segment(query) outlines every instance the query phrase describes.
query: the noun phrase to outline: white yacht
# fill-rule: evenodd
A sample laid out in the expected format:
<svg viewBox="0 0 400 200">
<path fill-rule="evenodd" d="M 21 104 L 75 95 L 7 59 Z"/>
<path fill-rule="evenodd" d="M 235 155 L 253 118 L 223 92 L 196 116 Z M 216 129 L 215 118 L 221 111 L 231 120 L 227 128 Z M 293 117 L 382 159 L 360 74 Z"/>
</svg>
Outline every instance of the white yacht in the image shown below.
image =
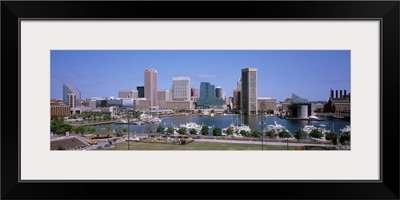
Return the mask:
<svg viewBox="0 0 400 200">
<path fill-rule="evenodd" d="M 153 118 L 149 121 L 153 123 L 158 123 L 162 122 L 162 119 L 156 117 L 154 118 Z"/>
<path fill-rule="evenodd" d="M 321 127 L 316 127 L 313 125 L 306 125 L 301 129 L 305 132 L 309 134 L 312 130 L 316 129 L 322 133 L 324 133 L 328 132 L 325 128 L 326 125 L 322 124 L 318 125 Z"/>
<path fill-rule="evenodd" d="M 352 131 L 351 130 L 351 129 L 350 125 L 346 125 L 344 128 L 340 129 L 340 132 L 345 133 Z"/>
<path fill-rule="evenodd" d="M 273 132 L 278 133 L 282 131 L 286 131 L 289 132 L 286 127 L 281 125 L 282 124 L 278 124 L 275 120 L 275 125 L 268 125 L 266 129 L 268 131 L 275 131 Z"/>
</svg>

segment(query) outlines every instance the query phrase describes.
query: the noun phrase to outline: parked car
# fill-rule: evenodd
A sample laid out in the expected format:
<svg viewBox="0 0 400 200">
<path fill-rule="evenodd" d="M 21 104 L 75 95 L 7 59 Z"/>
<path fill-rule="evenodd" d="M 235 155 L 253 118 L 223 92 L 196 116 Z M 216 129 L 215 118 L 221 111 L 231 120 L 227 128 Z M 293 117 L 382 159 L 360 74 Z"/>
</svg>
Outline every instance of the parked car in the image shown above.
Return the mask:
<svg viewBox="0 0 400 200">
<path fill-rule="evenodd" d="M 94 140 L 90 140 L 88 143 L 91 145 L 96 145 L 97 143 L 98 142 Z"/>
</svg>

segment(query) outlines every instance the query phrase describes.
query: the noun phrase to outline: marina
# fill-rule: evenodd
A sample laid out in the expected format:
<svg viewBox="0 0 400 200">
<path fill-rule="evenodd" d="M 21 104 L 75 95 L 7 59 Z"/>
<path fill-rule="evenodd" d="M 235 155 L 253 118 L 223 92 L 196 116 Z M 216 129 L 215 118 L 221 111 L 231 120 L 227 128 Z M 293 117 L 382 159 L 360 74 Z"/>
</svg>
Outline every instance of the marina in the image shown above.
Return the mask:
<svg viewBox="0 0 400 200">
<path fill-rule="evenodd" d="M 172 127 L 178 130 L 181 126 L 187 129 L 195 128 L 198 133 L 202 126 L 207 126 L 211 129 L 215 127 L 218 127 L 226 131 L 226 129 L 230 127 L 236 130 L 256 130 L 258 131 L 271 129 L 278 133 L 281 130 L 287 130 L 288 132 L 293 134 L 296 130 L 310 131 L 315 128 L 317 128 L 321 131 L 332 131 L 340 134 L 344 131 L 350 130 L 350 121 L 339 119 L 333 119 L 327 118 L 322 121 L 299 121 L 287 120 L 274 116 L 269 116 L 263 119 L 263 124 L 260 116 L 245 116 L 239 117 L 235 115 L 207 116 L 189 115 L 187 116 L 178 116 L 164 117 L 160 118 L 161 121 L 157 123 L 152 123 L 134 122 L 129 124 L 129 131 L 137 133 L 155 133 L 158 126 L 162 126 L 164 128 Z M 112 129 L 119 127 L 127 127 L 128 123 L 119 124 L 115 123 L 111 125 Z M 96 125 L 97 129 L 105 128 L 106 125 Z"/>
</svg>

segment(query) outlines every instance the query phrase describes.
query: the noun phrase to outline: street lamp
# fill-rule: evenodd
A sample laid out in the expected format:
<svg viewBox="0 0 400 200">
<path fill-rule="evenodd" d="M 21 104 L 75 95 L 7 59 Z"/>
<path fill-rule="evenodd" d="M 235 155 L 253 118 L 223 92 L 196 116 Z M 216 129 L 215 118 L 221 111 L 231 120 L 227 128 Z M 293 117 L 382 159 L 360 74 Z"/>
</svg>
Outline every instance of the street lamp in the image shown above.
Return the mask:
<svg viewBox="0 0 400 200">
<path fill-rule="evenodd" d="M 127 116 L 128 122 L 128 132 L 127 130 L 128 134 L 128 152 L 130 149 L 130 134 L 129 130 L 130 126 L 129 127 L 130 123 L 130 117 L 129 119 L 130 115 L 130 111 L 129 109 L 127 114 L 129 115 Z"/>
</svg>

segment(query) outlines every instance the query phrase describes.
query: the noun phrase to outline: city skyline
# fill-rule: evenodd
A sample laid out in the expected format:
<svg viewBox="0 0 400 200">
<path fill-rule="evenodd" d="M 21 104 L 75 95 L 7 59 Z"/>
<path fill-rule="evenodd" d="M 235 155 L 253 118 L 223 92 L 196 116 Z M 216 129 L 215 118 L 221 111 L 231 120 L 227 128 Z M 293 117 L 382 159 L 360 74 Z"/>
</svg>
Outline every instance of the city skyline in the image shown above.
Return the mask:
<svg viewBox="0 0 400 200">
<path fill-rule="evenodd" d="M 243 68 L 258 68 L 258 97 L 268 96 L 281 101 L 290 97 L 294 93 L 311 101 L 328 101 L 330 89 L 347 90 L 350 94 L 350 50 L 323 50 L 319 51 L 301 50 L 214 50 L 78 50 L 52 50 L 51 55 L 51 98 L 62 99 L 62 87 L 63 83 L 74 84 L 81 92 L 81 98 L 118 96 L 118 92 L 122 90 L 134 89 L 138 86 L 144 86 L 143 70 L 150 68 L 158 70 L 158 90 L 171 90 L 173 77 L 188 77 L 192 80 L 190 87 L 200 88 L 200 82 L 209 82 L 216 86 L 220 86 L 226 95 L 232 97 Z"/>
</svg>

